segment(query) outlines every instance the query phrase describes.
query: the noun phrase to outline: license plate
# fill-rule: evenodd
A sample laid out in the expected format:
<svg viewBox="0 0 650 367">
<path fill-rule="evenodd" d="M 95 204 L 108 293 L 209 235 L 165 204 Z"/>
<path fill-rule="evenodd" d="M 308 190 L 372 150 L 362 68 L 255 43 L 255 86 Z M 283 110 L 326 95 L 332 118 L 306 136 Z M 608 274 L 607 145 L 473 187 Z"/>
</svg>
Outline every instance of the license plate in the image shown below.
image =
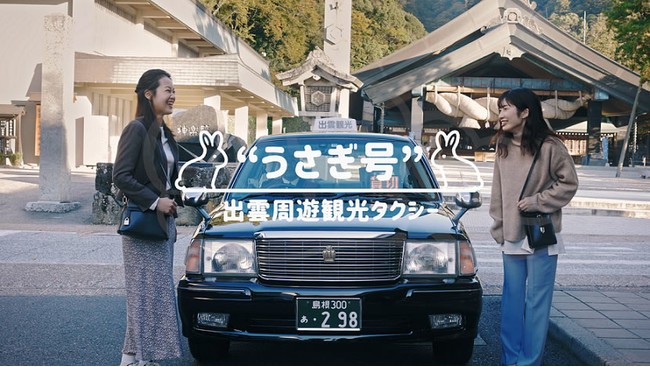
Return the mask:
<svg viewBox="0 0 650 367">
<path fill-rule="evenodd" d="M 357 298 L 296 298 L 296 322 L 297 330 L 312 331 L 361 331 L 361 300 Z"/>
</svg>

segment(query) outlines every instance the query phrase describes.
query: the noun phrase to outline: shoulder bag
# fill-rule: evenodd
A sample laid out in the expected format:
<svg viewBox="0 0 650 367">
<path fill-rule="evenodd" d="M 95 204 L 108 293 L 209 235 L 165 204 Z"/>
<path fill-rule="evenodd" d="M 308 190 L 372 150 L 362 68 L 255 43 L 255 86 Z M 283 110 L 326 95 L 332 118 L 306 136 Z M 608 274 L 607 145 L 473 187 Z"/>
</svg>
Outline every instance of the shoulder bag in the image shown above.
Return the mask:
<svg viewBox="0 0 650 367">
<path fill-rule="evenodd" d="M 534 249 L 547 247 L 547 246 L 556 244 L 557 240 L 550 213 L 534 212 L 520 211 L 522 222 L 527 239 L 528 239 L 529 247 Z M 540 146 L 534 157 L 533 161 L 520 195 L 519 200 L 522 200 L 525 189 L 528 183 L 534 167 L 541 150 L 541 143 Z"/>
<path fill-rule="evenodd" d="M 157 241 L 168 240 L 167 230 L 162 227 L 158 217 L 158 213 L 154 210 L 148 210 L 142 211 L 138 205 L 127 200 L 127 203 L 124 207 L 122 212 L 121 219 L 117 232 L 122 235 L 128 236 L 136 239 Z"/>
</svg>

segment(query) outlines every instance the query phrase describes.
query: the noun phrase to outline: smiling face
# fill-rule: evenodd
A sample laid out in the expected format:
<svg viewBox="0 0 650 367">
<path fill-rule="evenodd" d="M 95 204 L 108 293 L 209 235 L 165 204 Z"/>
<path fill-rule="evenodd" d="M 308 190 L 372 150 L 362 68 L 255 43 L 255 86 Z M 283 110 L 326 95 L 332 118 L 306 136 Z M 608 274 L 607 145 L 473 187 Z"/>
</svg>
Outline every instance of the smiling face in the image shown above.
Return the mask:
<svg viewBox="0 0 650 367">
<path fill-rule="evenodd" d="M 147 91 L 146 97 L 150 100 L 153 112 L 159 122 L 162 120 L 162 116 L 171 114 L 173 110 L 173 105 L 175 101 L 175 89 L 172 80 L 168 77 L 164 76 L 159 81 L 159 85 L 154 91 Z"/>
<path fill-rule="evenodd" d="M 516 107 L 504 99 L 499 106 L 499 121 L 502 129 L 506 132 L 512 133 L 515 136 L 521 136 L 524 128 L 526 118 L 529 112 L 527 108 L 522 111 L 518 111 Z"/>
</svg>

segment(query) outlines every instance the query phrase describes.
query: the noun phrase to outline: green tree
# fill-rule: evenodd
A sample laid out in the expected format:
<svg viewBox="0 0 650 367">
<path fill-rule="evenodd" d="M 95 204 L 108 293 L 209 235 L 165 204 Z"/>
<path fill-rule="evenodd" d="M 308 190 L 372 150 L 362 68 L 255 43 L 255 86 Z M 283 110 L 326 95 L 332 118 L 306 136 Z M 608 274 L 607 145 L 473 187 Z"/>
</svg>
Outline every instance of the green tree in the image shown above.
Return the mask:
<svg viewBox="0 0 650 367">
<path fill-rule="evenodd" d="M 258 52 L 267 57 L 273 70 L 286 70 L 302 62 L 308 53 L 316 46 L 322 45 L 322 10 L 317 0 L 202 0 L 205 6 L 212 10 L 213 14 Z"/>
<path fill-rule="evenodd" d="M 201 0 L 208 9 L 257 51 L 269 58 L 272 71 L 285 71 L 298 65 L 306 58 L 307 54 L 317 46 L 322 47 L 323 41 L 323 0 Z M 351 66 L 352 70 L 362 67 L 383 57 L 425 35 L 424 27 L 415 16 L 405 12 L 397 0 L 354 0 L 353 11 L 351 57 Z"/>
<path fill-rule="evenodd" d="M 620 177 L 620 175 L 626 154 L 632 127 L 634 123 L 639 97 L 644 83 L 650 79 L 650 2 L 646 0 L 612 0 L 612 5 L 608 12 L 608 23 L 614 30 L 616 39 L 619 43 L 616 52 L 619 60 L 640 74 L 640 79 L 629 120 L 625 138 L 617 168 L 616 177 Z"/>
<path fill-rule="evenodd" d="M 571 11 L 570 0 L 558 0 L 555 6 L 555 10 L 548 18 L 551 22 L 564 31 L 576 38 L 582 39 L 582 20 L 579 15 Z"/>
<path fill-rule="evenodd" d="M 355 70 L 364 66 L 388 54 L 389 49 L 388 45 L 382 42 L 376 42 L 373 29 L 377 27 L 372 20 L 368 18 L 365 14 L 357 10 L 353 10 L 352 15 L 352 24 L 356 25 L 351 28 L 351 70 Z"/>
<path fill-rule="evenodd" d="M 384 57 L 426 35 L 426 30 L 420 21 L 413 15 L 404 11 L 400 3 L 394 0 L 355 0 L 353 3 L 351 53 L 351 69 L 355 70 Z"/>
<path fill-rule="evenodd" d="M 588 29 L 586 37 L 586 44 L 611 59 L 615 59 L 617 43 L 615 39 L 615 32 L 607 26 L 607 16 L 601 13 L 596 16 L 592 16 L 588 23 Z"/>
<path fill-rule="evenodd" d="M 301 132 L 307 132 L 311 130 L 311 125 L 303 120 L 301 117 L 295 117 L 291 118 L 283 118 L 283 123 L 284 133 Z"/>
<path fill-rule="evenodd" d="M 572 12 L 576 13 L 581 14 L 586 11 L 587 14 L 594 15 L 601 13 L 607 10 L 610 0 L 572 0 L 570 6 Z"/>
<path fill-rule="evenodd" d="M 650 80 L 650 3 L 646 0 L 612 0 L 612 5 L 607 14 L 607 19 L 609 26 L 615 31 L 615 38 L 619 43 L 616 52 L 618 60 L 625 65 L 638 72 L 644 82 Z"/>
<path fill-rule="evenodd" d="M 609 58 L 614 59 L 617 45 L 613 32 L 608 25 L 606 15 L 598 12 L 604 6 L 602 2 L 607 0 L 590 0 L 586 1 L 576 0 L 558 0 L 554 5 L 554 12 L 549 16 L 549 20 L 557 26 L 581 42 L 584 40 L 586 44 Z M 585 28 L 584 15 L 587 14 L 587 23 Z M 598 13 L 589 13 L 594 10 Z"/>
<path fill-rule="evenodd" d="M 253 40 L 253 36 L 251 33 L 251 27 L 248 16 L 252 5 L 250 1 L 227 0 L 201 0 L 207 9 L 211 9 L 213 14 L 245 41 L 249 41 Z"/>
<path fill-rule="evenodd" d="M 479 2 L 479 0 L 400 0 L 403 5 L 404 9 L 410 13 L 415 15 L 422 23 L 428 32 L 431 32 L 447 23 L 452 19 L 458 16 Z"/>
</svg>

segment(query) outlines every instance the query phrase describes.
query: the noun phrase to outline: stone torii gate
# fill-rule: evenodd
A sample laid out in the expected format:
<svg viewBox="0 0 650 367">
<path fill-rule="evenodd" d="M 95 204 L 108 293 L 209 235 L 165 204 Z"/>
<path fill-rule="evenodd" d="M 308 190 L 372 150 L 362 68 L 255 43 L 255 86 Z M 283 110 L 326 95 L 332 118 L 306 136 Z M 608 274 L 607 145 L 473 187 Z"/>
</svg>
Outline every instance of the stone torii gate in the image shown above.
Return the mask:
<svg viewBox="0 0 650 367">
<path fill-rule="evenodd" d="M 70 202 L 70 194 L 72 157 L 74 149 L 74 120 L 65 112 L 70 110 L 73 100 L 74 66 L 74 52 L 72 38 L 73 19 L 65 14 L 54 14 L 45 17 L 45 43 L 44 58 L 42 68 L 42 93 L 40 155 L 39 183 L 40 191 L 39 201 L 26 203 L 25 210 L 39 212 L 55 212 L 59 213 L 71 211 L 80 207 L 80 202 Z"/>
</svg>

